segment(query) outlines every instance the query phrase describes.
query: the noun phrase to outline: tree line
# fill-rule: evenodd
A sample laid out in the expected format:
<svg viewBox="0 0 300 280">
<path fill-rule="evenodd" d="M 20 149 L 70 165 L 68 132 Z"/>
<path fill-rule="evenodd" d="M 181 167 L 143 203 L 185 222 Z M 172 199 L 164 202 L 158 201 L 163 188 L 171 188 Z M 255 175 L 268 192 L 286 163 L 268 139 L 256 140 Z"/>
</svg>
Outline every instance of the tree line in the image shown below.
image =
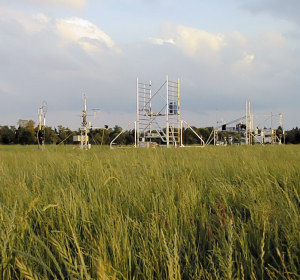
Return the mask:
<svg viewBox="0 0 300 280">
<path fill-rule="evenodd" d="M 25 126 L 20 126 L 17 128 L 14 126 L 0 126 L 0 144 L 6 144 L 4 145 L 15 144 L 28 145 L 37 144 L 37 136 L 38 128 L 33 120 L 29 120 Z M 45 144 L 73 144 L 73 136 L 81 134 L 79 130 L 75 131 L 61 125 L 60 124 L 57 128 L 45 127 Z M 109 145 L 110 143 L 122 130 L 121 126 L 116 125 L 112 128 L 106 127 L 102 129 L 90 129 L 89 135 L 90 143 L 96 145 Z M 117 144 L 126 145 L 130 145 L 134 144 L 135 136 L 135 130 L 125 130 L 117 140 Z M 300 144 L 300 129 L 297 127 L 286 132 L 285 140 L 287 144 Z M 199 140 L 190 129 L 183 129 L 183 143 L 188 144 L 198 144 Z M 202 128 L 192 127 L 203 139 L 206 142 L 210 135 L 213 129 L 213 127 Z"/>
</svg>

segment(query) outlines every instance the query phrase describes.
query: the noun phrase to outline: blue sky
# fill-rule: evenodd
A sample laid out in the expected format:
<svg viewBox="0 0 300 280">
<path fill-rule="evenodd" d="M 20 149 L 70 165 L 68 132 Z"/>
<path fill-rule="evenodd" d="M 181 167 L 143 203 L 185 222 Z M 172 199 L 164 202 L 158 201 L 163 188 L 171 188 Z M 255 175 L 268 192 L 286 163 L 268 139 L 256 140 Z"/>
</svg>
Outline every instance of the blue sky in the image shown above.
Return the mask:
<svg viewBox="0 0 300 280">
<path fill-rule="evenodd" d="M 159 87 L 167 74 L 174 79 L 181 78 L 182 82 L 181 96 L 183 117 L 190 123 L 197 126 L 211 126 L 221 120 L 226 122 L 244 115 L 245 99 L 251 100 L 253 112 L 257 117 L 273 113 L 283 113 L 285 128 L 299 126 L 299 112 L 300 37 L 299 26 L 300 2 L 296 0 L 227 0 L 196 1 L 166 0 L 98 0 L 0 0 L 0 125 L 7 124 L 15 125 L 18 119 L 37 119 L 36 113 L 39 106 L 45 99 L 48 104 L 47 123 L 52 126 L 60 124 L 74 128 L 80 125 L 78 116 L 82 106 L 81 94 L 87 92 L 89 108 L 100 108 L 99 116 L 91 121 L 97 126 L 120 124 L 124 128 L 127 123 L 135 120 L 135 83 L 137 75 L 144 81 L 152 80 L 154 88 Z"/>
</svg>

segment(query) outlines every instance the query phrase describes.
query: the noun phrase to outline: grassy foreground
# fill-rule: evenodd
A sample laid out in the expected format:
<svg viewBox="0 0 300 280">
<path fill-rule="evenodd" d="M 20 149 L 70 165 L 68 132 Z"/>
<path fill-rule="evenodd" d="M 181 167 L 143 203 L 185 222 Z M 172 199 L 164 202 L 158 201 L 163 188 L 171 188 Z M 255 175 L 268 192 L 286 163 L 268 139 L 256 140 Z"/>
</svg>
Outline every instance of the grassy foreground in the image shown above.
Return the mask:
<svg viewBox="0 0 300 280">
<path fill-rule="evenodd" d="M 107 148 L 93 147 L 91 151 L 84 152 L 70 147 L 46 147 L 45 152 L 32 147 L 16 147 L 0 146 L 0 279 L 300 279 L 300 147 L 292 146 L 217 147 L 176 149 L 116 149 L 111 151 Z"/>
</svg>

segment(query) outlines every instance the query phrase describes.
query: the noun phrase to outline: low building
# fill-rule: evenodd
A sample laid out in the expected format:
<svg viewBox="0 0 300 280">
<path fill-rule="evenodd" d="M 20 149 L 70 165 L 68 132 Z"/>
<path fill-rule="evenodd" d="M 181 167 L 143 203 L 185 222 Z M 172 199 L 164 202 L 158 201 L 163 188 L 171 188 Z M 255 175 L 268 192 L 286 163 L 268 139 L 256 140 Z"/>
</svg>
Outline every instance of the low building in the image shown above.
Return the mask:
<svg viewBox="0 0 300 280">
<path fill-rule="evenodd" d="M 30 120 L 25 120 L 19 119 L 17 124 L 19 124 L 17 125 L 21 128 L 24 128 L 28 125 L 29 121 Z"/>
</svg>

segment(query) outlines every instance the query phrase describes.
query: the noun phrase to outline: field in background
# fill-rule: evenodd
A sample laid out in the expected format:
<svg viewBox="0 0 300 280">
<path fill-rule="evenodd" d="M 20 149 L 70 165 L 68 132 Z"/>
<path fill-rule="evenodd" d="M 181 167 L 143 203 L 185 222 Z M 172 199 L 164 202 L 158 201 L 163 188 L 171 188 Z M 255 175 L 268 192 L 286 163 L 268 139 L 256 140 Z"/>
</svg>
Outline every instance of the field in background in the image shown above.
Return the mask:
<svg viewBox="0 0 300 280">
<path fill-rule="evenodd" d="M 116 149 L 111 151 L 107 148 L 94 147 L 89 151 L 82 151 L 68 147 L 47 146 L 45 151 L 37 150 L 36 146 L 0 146 L 0 279 L 299 279 L 300 269 L 300 147 L 291 146 L 218 147 L 175 149 Z"/>
</svg>

